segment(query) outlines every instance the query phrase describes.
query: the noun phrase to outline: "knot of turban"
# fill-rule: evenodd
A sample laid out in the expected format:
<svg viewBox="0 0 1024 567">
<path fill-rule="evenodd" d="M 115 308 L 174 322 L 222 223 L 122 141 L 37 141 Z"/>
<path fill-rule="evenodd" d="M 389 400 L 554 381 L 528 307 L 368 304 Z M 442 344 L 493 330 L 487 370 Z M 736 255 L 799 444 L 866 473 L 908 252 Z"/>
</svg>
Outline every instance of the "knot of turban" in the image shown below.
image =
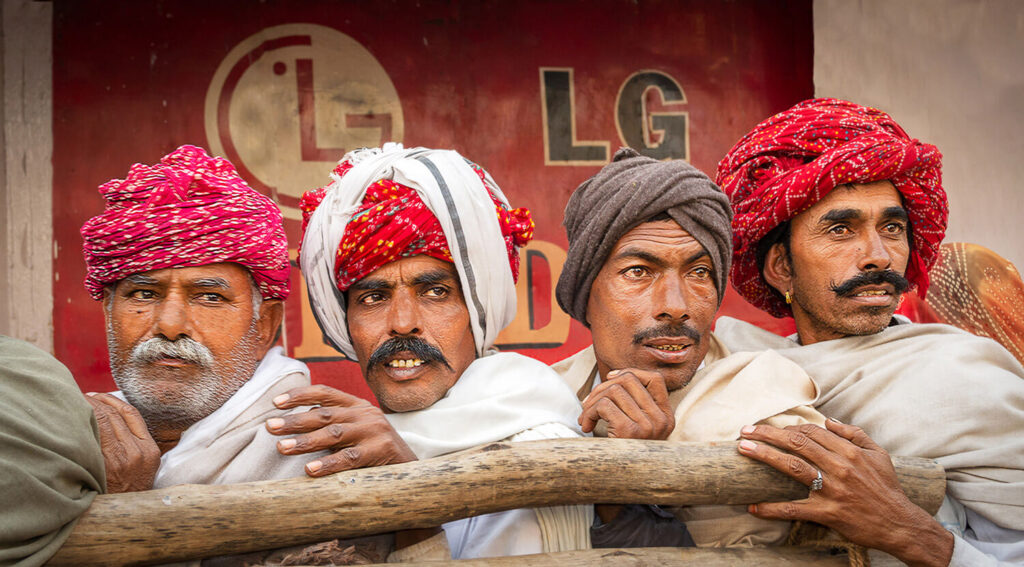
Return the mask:
<svg viewBox="0 0 1024 567">
<path fill-rule="evenodd" d="M 300 204 L 303 211 L 303 235 L 299 262 L 307 283 L 314 312 L 327 341 L 353 361 L 355 357 L 345 320 L 343 291 L 379 268 L 407 256 L 426 255 L 455 264 L 469 312 L 478 355 L 490 348 L 501 329 L 510 323 L 516 311 L 515 283 L 519 272 L 519 249 L 533 237 L 534 224 L 527 209 L 511 209 L 504 195 L 486 171 L 452 151 L 402 148 L 401 144 L 387 144 L 383 148 L 357 150 L 346 155 L 332 173 L 332 184 L 305 194 Z"/>
<path fill-rule="evenodd" d="M 941 155 L 935 147 L 911 138 L 889 115 L 879 110 L 836 99 L 813 99 L 801 103 L 760 123 L 737 143 L 718 165 L 717 181 L 729 196 L 734 210 L 733 233 L 734 256 L 731 280 L 741 295 L 754 305 L 776 317 L 789 316 L 792 310 L 764 279 L 757 265 L 757 247 L 760 240 L 773 229 L 811 207 L 837 186 L 889 180 L 901 194 L 912 226 L 911 255 L 906 276 L 923 298 L 928 285 L 928 271 L 935 262 L 948 220 L 947 198 L 941 184 Z"/>
<path fill-rule="evenodd" d="M 88 220 L 81 229 L 84 254 L 88 270 L 84 284 L 94 299 L 101 299 L 104 286 L 132 274 L 158 269 L 196 266 L 224 262 L 238 263 L 248 269 L 264 299 L 286 299 L 289 293 L 290 270 L 287 241 L 280 210 L 270 199 L 249 187 L 227 160 L 210 156 L 201 148 L 185 145 L 163 157 L 157 165 L 134 164 L 125 179 L 114 179 L 100 186 L 99 190 L 106 201 L 105 212 Z"/>
<path fill-rule="evenodd" d="M 731 257 L 730 209 L 728 199 L 709 177 L 683 160 L 660 161 L 643 156 L 629 148 L 621 148 L 614 156 L 612 161 L 591 178 L 585 181 L 573 192 L 565 209 L 564 223 L 569 243 L 567 258 L 557 284 L 556 295 L 560 307 L 575 319 L 587 325 L 586 312 L 592 284 L 618 240 L 633 228 L 653 217 L 665 213 L 696 239 L 709 254 L 715 271 L 714 278 L 720 302 L 724 294 Z"/>
</svg>

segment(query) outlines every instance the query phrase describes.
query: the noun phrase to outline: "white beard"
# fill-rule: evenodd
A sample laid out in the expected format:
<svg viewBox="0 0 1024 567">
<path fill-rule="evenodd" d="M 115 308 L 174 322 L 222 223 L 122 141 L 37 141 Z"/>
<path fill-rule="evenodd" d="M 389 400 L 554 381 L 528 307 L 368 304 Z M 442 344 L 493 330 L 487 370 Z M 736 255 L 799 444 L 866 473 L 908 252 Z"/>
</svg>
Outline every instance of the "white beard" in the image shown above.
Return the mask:
<svg viewBox="0 0 1024 567">
<path fill-rule="evenodd" d="M 209 415 L 225 403 L 253 374 L 260 361 L 256 355 L 258 331 L 254 320 L 249 330 L 238 342 L 229 354 L 217 360 L 206 346 L 190 338 L 183 338 L 172 342 L 158 336 L 136 344 L 123 362 L 114 354 L 123 352 L 109 324 L 107 330 L 108 344 L 112 374 L 116 384 L 130 404 L 140 412 L 151 430 L 165 427 L 186 428 Z M 177 394 L 171 397 L 160 391 L 160 380 L 152 378 L 156 374 L 175 371 L 152 367 L 151 361 L 169 355 L 197 364 L 200 372 L 186 380 L 175 380 Z"/>
</svg>

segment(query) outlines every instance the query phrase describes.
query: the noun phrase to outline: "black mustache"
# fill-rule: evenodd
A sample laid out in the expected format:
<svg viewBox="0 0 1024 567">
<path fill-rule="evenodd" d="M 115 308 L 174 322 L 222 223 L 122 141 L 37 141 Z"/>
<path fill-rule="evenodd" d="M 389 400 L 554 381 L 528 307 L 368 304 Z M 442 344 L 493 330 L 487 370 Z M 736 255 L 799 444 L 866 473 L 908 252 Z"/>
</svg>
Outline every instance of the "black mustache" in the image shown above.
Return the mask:
<svg viewBox="0 0 1024 567">
<path fill-rule="evenodd" d="M 831 283 L 830 289 L 840 297 L 851 295 L 858 288 L 869 285 L 879 285 L 887 283 L 893 286 L 895 295 L 899 295 L 906 291 L 909 287 L 909 282 L 903 275 L 891 270 L 864 272 L 859 274 L 840 284 Z"/>
<path fill-rule="evenodd" d="M 381 345 L 371 354 L 367 365 L 368 369 L 385 363 L 388 359 L 401 352 L 410 352 L 425 363 L 437 361 L 441 363 L 451 370 L 452 368 L 440 349 L 422 339 L 414 337 L 393 337 Z"/>
<path fill-rule="evenodd" d="M 693 340 L 695 345 L 699 344 L 701 340 L 701 334 L 694 329 L 686 325 L 684 321 L 676 323 L 666 323 L 644 329 L 636 333 L 633 338 L 633 344 L 639 345 L 647 340 L 660 337 L 675 337 L 684 336 Z"/>
</svg>

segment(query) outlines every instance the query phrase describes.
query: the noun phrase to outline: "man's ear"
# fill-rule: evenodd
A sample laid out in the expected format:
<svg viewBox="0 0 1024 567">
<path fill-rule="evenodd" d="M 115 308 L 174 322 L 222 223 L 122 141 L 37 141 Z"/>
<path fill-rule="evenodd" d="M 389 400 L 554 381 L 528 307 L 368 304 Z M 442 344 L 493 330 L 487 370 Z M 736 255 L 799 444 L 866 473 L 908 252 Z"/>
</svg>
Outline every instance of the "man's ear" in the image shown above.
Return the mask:
<svg viewBox="0 0 1024 567">
<path fill-rule="evenodd" d="M 776 242 L 768 251 L 765 257 L 763 275 L 768 284 L 783 295 L 792 291 L 792 267 L 789 254 L 785 244 L 781 242 Z"/>
<path fill-rule="evenodd" d="M 258 328 L 259 336 L 259 343 L 261 351 L 260 359 L 266 354 L 278 339 L 280 328 L 283 320 L 284 310 L 284 306 L 283 301 L 276 299 L 268 299 L 263 301 L 260 307 L 260 318 L 256 323 Z"/>
</svg>

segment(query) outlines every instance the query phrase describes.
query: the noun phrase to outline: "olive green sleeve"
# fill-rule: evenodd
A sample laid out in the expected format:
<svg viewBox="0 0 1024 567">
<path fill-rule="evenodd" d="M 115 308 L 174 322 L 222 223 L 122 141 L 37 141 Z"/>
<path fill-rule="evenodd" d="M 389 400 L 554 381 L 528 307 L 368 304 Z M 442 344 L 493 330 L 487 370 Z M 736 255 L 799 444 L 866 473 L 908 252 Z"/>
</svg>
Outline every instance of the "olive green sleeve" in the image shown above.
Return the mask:
<svg viewBox="0 0 1024 567">
<path fill-rule="evenodd" d="M 0 566 L 34 566 L 44 564 L 65 541 L 78 517 L 88 508 L 96 495 L 105 490 L 105 475 L 97 425 L 91 409 L 68 370 L 49 354 L 22 341 L 0 336 Z"/>
</svg>

